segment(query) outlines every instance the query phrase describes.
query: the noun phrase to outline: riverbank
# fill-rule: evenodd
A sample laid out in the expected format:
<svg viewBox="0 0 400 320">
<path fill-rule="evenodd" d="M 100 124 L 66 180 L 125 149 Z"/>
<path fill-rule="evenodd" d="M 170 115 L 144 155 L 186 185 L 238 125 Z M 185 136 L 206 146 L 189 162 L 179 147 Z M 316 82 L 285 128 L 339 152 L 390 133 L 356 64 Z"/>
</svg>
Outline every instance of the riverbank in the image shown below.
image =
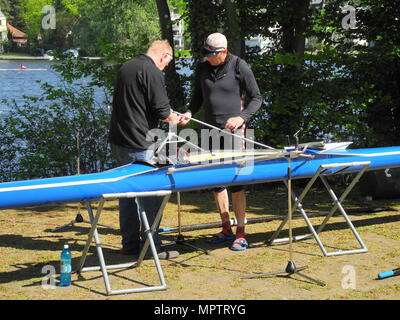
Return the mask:
<svg viewBox="0 0 400 320">
<path fill-rule="evenodd" d="M 49 60 L 48 58 L 42 57 L 1 57 L 0 55 L 0 60 Z"/>
<path fill-rule="evenodd" d="M 48 58 L 50 57 L 40 56 L 34 56 L 26 54 L 14 53 L 7 53 L 5 54 L 0 54 L 0 60 L 52 60 Z M 180 53 L 176 54 L 176 59 L 192 59 L 192 57 L 189 53 L 185 52 L 184 53 L 178 52 Z M 101 60 L 102 58 L 103 57 L 87 56 L 80 56 L 79 59 L 84 60 Z"/>
<path fill-rule="evenodd" d="M 0 60 L 48 60 L 44 57 L 34 56 L 26 54 L 14 53 L 7 53 L 3 54 L 0 54 Z"/>
<path fill-rule="evenodd" d="M 50 61 L 52 60 L 46 57 L 35 57 L 31 56 L 21 57 L 6 57 L 0 56 L 0 60 L 15 60 L 17 61 L 22 60 L 27 61 L 25 60 L 38 61 Z M 99 57 L 79 57 L 79 59 L 84 60 L 100 60 L 103 58 Z"/>
<path fill-rule="evenodd" d="M 30 60 L 34 61 L 41 60 L 50 61 L 51 59 L 47 58 L 49 57 L 39 56 L 35 56 L 23 54 L 12 53 L 8 53 L 6 54 L 1 54 L 0 56 L 0 60 Z M 103 58 L 99 57 L 79 57 L 79 59 L 84 60 L 99 60 Z"/>
</svg>

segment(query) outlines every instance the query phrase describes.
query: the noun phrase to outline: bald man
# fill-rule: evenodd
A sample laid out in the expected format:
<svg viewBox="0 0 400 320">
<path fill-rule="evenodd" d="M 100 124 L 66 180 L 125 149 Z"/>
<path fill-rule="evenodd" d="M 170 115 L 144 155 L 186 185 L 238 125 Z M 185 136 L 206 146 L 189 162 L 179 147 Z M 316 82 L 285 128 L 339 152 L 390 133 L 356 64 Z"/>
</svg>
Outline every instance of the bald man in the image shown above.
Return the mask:
<svg viewBox="0 0 400 320">
<path fill-rule="evenodd" d="M 119 71 L 114 91 L 112 115 L 111 119 L 110 136 L 111 148 L 121 166 L 136 161 L 142 161 L 151 162 L 154 151 L 150 147 L 154 142 L 147 138 L 149 131 L 157 127 L 160 121 L 169 122 L 176 125 L 179 121 L 179 117 L 172 111 L 165 87 L 163 69 L 173 60 L 173 50 L 167 40 L 156 40 L 151 45 L 146 53 L 124 63 Z M 146 239 L 140 221 L 136 199 L 120 199 L 119 203 L 120 219 L 120 227 L 122 239 L 122 246 L 121 253 L 127 255 L 138 255 Z M 146 197 L 142 200 L 150 225 L 152 225 L 162 201 L 162 197 Z M 156 231 L 154 237 L 159 259 L 171 259 L 179 256 L 178 251 L 161 251 L 161 241 Z"/>
</svg>

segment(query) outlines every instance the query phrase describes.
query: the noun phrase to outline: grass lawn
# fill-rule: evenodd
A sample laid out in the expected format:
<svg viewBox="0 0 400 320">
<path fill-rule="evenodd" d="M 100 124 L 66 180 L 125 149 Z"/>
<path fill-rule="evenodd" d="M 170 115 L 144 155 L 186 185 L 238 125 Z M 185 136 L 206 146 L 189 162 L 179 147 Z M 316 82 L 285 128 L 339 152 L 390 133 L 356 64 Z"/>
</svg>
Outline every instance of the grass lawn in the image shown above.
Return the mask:
<svg viewBox="0 0 400 320">
<path fill-rule="evenodd" d="M 89 230 L 89 224 L 81 223 L 55 232 L 51 230 L 73 220 L 79 209 L 77 204 L 37 207 L 0 211 L 0 300 L 127 300 L 197 300 L 201 299 L 224 300 L 276 300 L 291 299 L 310 300 L 345 299 L 364 300 L 394 300 L 400 298 L 400 276 L 380 280 L 376 279 L 378 273 L 399 267 L 400 229 L 400 203 L 399 199 L 365 201 L 355 188 L 344 203 L 350 218 L 368 248 L 368 253 L 324 257 L 314 238 L 293 243 L 293 259 L 297 266 L 309 266 L 302 273 L 324 282 L 326 286 L 319 286 L 299 276 L 269 275 L 252 279 L 242 279 L 246 275 L 285 269 L 289 257 L 289 246 L 285 244 L 271 246 L 267 242 L 279 225 L 280 219 L 246 226 L 250 247 L 242 252 L 230 251 L 228 243 L 210 245 L 204 241 L 212 234 L 218 232 L 220 228 L 184 231 L 185 238 L 195 246 L 210 250 L 209 255 L 186 246 L 174 245 L 168 248 L 180 251 L 180 258 L 161 262 L 168 289 L 163 291 L 106 296 L 101 272 L 93 271 L 72 275 L 73 285 L 66 288 L 42 286 L 48 283 L 46 267 L 54 267 L 56 279 L 59 272 L 59 256 L 64 244 L 70 244 L 73 257 L 73 271 L 77 268 Z M 181 193 L 182 225 L 192 225 L 219 221 L 211 191 Z M 285 188 L 271 187 L 267 189 L 255 188 L 248 192 L 248 219 L 267 216 L 285 215 L 287 209 Z M 134 258 L 119 255 L 120 242 L 117 201 L 111 201 L 106 203 L 100 222 L 109 226 L 98 228 L 107 264 L 122 263 Z M 159 284 L 153 261 L 147 260 L 138 268 L 109 271 L 112 290 Z M 328 251 L 355 249 L 360 246 L 340 215 L 335 215 L 320 236 Z M 320 189 L 312 189 L 302 204 L 307 212 L 328 211 L 331 205 L 329 196 Z M 173 195 L 168 203 L 161 223 L 162 227 L 177 227 L 177 197 Z M 304 219 L 296 219 L 293 223 L 293 235 L 309 233 Z M 98 264 L 96 250 L 94 244 L 88 254 L 87 266 Z M 175 240 L 177 232 L 161 233 L 164 244 Z M 315 227 L 322 222 L 323 217 L 315 217 L 310 219 Z M 79 211 L 87 221 L 87 215 L 82 205 Z M 287 236 L 287 228 L 283 229 L 282 236 Z"/>
</svg>

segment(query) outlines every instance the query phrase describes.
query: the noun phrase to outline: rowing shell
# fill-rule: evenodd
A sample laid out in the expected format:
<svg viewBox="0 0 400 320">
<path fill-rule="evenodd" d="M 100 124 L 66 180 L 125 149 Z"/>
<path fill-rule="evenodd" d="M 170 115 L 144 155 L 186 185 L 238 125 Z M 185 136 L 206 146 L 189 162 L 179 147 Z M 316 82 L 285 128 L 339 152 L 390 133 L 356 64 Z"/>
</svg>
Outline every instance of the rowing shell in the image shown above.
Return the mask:
<svg viewBox="0 0 400 320">
<path fill-rule="evenodd" d="M 57 203 L 88 201 L 100 199 L 103 194 L 168 190 L 173 192 L 206 189 L 223 185 L 237 185 L 252 184 L 276 181 L 282 181 L 287 179 L 287 160 L 290 150 L 268 150 L 269 154 L 234 158 L 228 161 L 218 161 L 214 163 L 197 163 L 181 164 L 159 168 L 145 163 L 134 163 L 99 173 L 1 183 L 0 188 L 0 209 Z M 293 179 L 307 178 L 312 177 L 321 165 L 334 164 L 355 163 L 370 161 L 369 170 L 375 170 L 394 167 L 400 167 L 400 146 L 394 147 L 355 149 L 348 149 L 346 144 L 338 147 L 322 148 L 308 148 L 291 161 L 291 175 Z M 362 167 L 356 165 L 347 168 L 340 173 L 347 173 L 359 171 Z M 334 173 L 336 169 L 330 169 L 323 173 L 326 175 Z"/>
</svg>

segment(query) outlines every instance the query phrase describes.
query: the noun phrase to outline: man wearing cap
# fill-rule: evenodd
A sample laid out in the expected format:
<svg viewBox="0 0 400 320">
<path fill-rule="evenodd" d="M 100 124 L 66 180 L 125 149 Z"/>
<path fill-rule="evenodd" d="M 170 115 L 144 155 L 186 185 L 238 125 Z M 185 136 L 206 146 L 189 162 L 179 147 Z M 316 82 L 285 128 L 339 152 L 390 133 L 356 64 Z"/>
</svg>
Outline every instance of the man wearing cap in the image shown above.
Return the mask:
<svg viewBox="0 0 400 320">
<path fill-rule="evenodd" d="M 196 114 L 200 108 L 204 107 L 205 121 L 208 123 L 221 129 L 226 129 L 233 132 L 244 127 L 246 123 L 260 107 L 262 102 L 260 92 L 253 73 L 245 61 L 230 53 L 227 48 L 227 39 L 222 33 L 213 33 L 208 36 L 204 44 L 203 51 L 204 61 L 199 63 L 196 69 L 193 95 L 186 114 L 186 120 L 180 120 L 182 125 L 187 123 L 192 115 Z M 216 243 L 234 240 L 231 249 L 237 251 L 245 250 L 248 246 L 245 235 L 245 216 L 246 200 L 244 186 L 234 186 L 229 188 L 232 194 L 232 202 L 237 222 L 236 234 L 233 233 L 229 216 L 229 199 L 227 189 L 223 187 L 214 188 L 214 196 L 222 221 L 222 230 L 207 242 Z M 246 99 L 246 103 L 242 103 L 241 97 L 244 92 Z"/>
</svg>

